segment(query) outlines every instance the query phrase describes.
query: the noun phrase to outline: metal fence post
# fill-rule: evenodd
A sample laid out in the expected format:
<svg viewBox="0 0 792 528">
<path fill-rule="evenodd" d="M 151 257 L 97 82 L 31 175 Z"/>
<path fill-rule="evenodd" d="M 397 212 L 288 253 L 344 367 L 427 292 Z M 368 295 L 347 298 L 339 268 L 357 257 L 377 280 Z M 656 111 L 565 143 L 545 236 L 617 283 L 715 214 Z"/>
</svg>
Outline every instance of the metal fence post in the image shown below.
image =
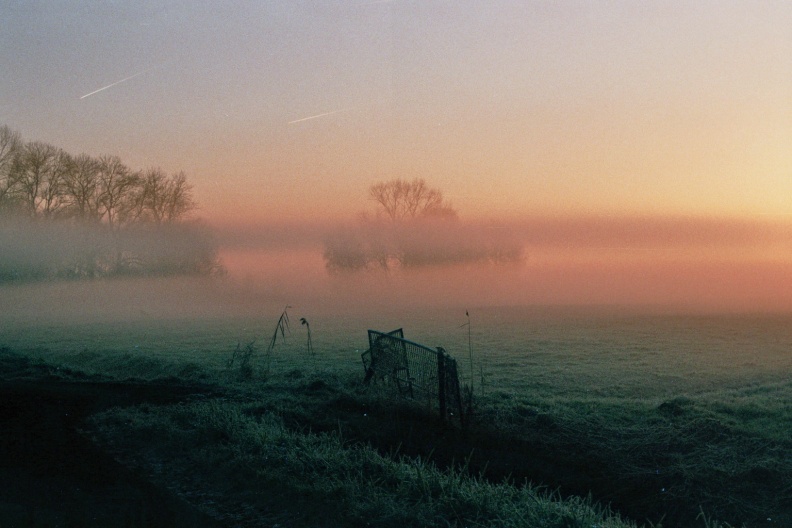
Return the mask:
<svg viewBox="0 0 792 528">
<path fill-rule="evenodd" d="M 438 366 L 437 370 L 438 384 L 438 390 L 439 410 L 441 419 L 445 421 L 447 413 L 446 392 L 446 356 L 445 352 L 442 348 L 438 347 L 437 352 L 437 356 Z"/>
</svg>

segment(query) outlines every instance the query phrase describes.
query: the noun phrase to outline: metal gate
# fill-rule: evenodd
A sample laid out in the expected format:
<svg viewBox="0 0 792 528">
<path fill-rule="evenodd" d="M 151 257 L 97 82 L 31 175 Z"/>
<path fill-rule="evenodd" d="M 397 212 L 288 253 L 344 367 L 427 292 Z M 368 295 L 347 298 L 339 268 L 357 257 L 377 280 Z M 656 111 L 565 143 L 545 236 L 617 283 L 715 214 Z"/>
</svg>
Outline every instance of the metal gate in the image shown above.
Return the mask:
<svg viewBox="0 0 792 528">
<path fill-rule="evenodd" d="M 405 339 L 402 328 L 386 333 L 368 329 L 369 348 L 361 355 L 365 372 L 364 383 L 370 383 L 372 379 L 392 384 L 402 396 L 417 400 L 422 396 L 431 401 L 437 401 L 441 418 L 445 419 L 454 415 L 464 427 L 464 412 L 456 361 L 442 348 L 433 349 Z"/>
</svg>

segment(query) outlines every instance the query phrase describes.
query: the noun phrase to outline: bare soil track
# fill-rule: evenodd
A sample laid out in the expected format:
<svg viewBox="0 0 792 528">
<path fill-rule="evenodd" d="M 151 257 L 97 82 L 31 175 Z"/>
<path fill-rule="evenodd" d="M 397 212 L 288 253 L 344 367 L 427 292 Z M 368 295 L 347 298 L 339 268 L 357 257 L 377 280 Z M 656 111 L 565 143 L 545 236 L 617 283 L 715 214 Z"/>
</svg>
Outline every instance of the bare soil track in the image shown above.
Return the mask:
<svg viewBox="0 0 792 528">
<path fill-rule="evenodd" d="M 0 359 L 0 526 L 60 526 L 98 526 L 151 527 L 214 526 L 213 521 L 177 497 L 148 483 L 145 479 L 122 466 L 80 434 L 79 427 L 85 418 L 104 409 L 147 402 L 154 404 L 174 403 L 209 390 L 204 388 L 165 384 L 133 383 L 115 383 L 58 379 L 48 374 L 45 368 L 31 363 L 25 358 L 3 355 Z"/>
</svg>

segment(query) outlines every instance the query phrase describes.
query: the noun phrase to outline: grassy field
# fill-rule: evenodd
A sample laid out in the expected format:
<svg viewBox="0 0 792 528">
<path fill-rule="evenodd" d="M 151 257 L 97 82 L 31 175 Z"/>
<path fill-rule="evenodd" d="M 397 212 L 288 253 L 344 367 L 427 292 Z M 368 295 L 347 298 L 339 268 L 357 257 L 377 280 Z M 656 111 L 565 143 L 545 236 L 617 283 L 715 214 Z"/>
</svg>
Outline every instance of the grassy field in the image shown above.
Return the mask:
<svg viewBox="0 0 792 528">
<path fill-rule="evenodd" d="M 270 377 L 263 378 L 265 350 L 279 312 L 261 318 L 153 319 L 144 317 L 123 323 L 40 322 L 16 325 L 0 334 L 0 346 L 51 366 L 54 376 L 208 384 L 222 388 L 224 397 L 167 406 L 141 406 L 107 411 L 92 418 L 86 430 L 121 459 L 204 508 L 237 515 L 233 522 L 240 525 L 535 526 L 774 526 L 792 526 L 792 353 L 792 326 L 788 317 L 674 317 L 518 309 L 481 309 L 472 317 L 473 373 L 469 370 L 466 319 L 450 312 L 432 315 L 401 312 L 372 315 L 309 317 L 315 354 L 309 354 L 300 312 L 292 309 L 292 334 L 275 346 Z M 366 328 L 389 330 L 403 325 L 408 338 L 431 346 L 442 345 L 460 360 L 464 382 L 472 379 L 476 394 L 474 422 L 466 433 L 439 423 L 431 409 L 394 398 L 386 387 L 363 388 L 359 353 L 366 347 Z M 253 373 L 249 380 L 226 365 L 236 345 L 255 340 L 259 351 L 252 359 Z"/>
</svg>

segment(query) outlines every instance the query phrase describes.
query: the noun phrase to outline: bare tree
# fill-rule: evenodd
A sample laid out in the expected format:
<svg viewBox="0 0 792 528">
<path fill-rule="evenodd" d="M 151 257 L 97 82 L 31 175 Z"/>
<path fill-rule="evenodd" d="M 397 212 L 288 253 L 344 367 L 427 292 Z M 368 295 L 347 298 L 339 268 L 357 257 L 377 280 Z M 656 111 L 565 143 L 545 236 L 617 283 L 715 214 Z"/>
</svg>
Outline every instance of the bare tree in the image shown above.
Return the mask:
<svg viewBox="0 0 792 528">
<path fill-rule="evenodd" d="M 131 215 L 130 211 L 134 208 L 134 192 L 140 181 L 140 175 L 131 171 L 121 161 L 117 156 L 100 156 L 98 164 L 98 182 L 97 211 L 100 219 L 105 219 L 111 228 L 115 228 L 121 223 L 128 220 Z"/>
<path fill-rule="evenodd" d="M 169 222 L 180 220 L 185 215 L 196 208 L 196 204 L 193 199 L 192 194 L 192 186 L 187 183 L 186 175 L 183 171 L 176 174 L 172 175 L 168 183 L 167 193 L 165 203 L 165 220 Z"/>
<path fill-rule="evenodd" d="M 53 205 L 55 198 L 54 194 L 58 184 L 56 177 L 56 166 L 60 152 L 56 147 L 42 142 L 33 142 L 25 144 L 15 170 L 17 174 L 16 186 L 27 213 L 32 217 L 36 217 L 43 202 L 45 209 L 50 209 Z"/>
<path fill-rule="evenodd" d="M 143 217 L 158 225 L 173 222 L 180 219 L 187 213 L 196 207 L 192 197 L 192 187 L 187 183 L 186 175 L 182 172 L 173 175 L 169 178 L 160 168 L 146 170 L 142 183 L 140 201 Z"/>
<path fill-rule="evenodd" d="M 72 156 L 60 149 L 43 142 L 24 143 L 18 134 L 5 126 L 0 126 L 0 213 L 10 224 L 27 230 L 30 235 L 24 244 L 24 251 L 15 251 L 13 245 L 18 237 L 12 228 L 10 240 L 0 228 L 0 282 L 8 280 L 36 280 L 52 278 L 85 278 L 125 274 L 211 274 L 223 272 L 217 257 L 216 245 L 209 229 L 199 222 L 186 221 L 186 215 L 196 207 L 186 175 L 181 172 L 169 176 L 159 169 L 152 169 L 144 173 L 131 171 L 117 156 L 103 156 L 97 159 L 85 154 Z"/>
<path fill-rule="evenodd" d="M 385 216 L 393 222 L 398 222 L 416 218 L 439 218 L 454 219 L 457 215 L 456 211 L 445 201 L 440 190 L 429 187 L 423 179 L 415 179 L 410 181 L 396 179 L 372 185 L 369 189 L 369 195 L 380 207 Z"/>
<path fill-rule="evenodd" d="M 19 155 L 22 148 L 22 142 L 19 133 L 12 131 L 9 127 L 4 125 L 0 129 L 0 210 L 4 209 L 11 201 L 16 186 L 18 162 Z"/>
<path fill-rule="evenodd" d="M 72 164 L 64 179 L 63 185 L 64 191 L 69 198 L 71 214 L 81 221 L 99 221 L 99 195 L 98 191 L 99 183 L 98 177 L 100 168 L 99 161 L 86 154 L 81 154 L 72 159 Z"/>
<path fill-rule="evenodd" d="M 56 148 L 49 170 L 44 175 L 43 184 L 40 189 L 40 198 L 41 214 L 48 219 L 59 215 L 62 211 L 67 206 L 69 199 L 64 187 L 67 175 L 71 172 L 73 161 L 71 156 L 60 149 Z"/>
<path fill-rule="evenodd" d="M 371 186 L 368 194 L 380 206 L 376 216 L 387 218 L 385 222 L 376 220 L 367 215 L 361 215 L 356 225 L 347 226 L 326 238 L 324 256 L 327 269 L 332 272 L 340 272 L 379 269 L 384 270 L 473 263 L 503 264 L 521 262 L 524 248 L 519 240 L 494 236 L 488 229 L 483 232 L 457 222 L 423 221 L 429 219 L 457 220 L 457 213 L 443 198 L 441 190 L 430 188 L 422 178 L 410 181 L 396 179 Z"/>
</svg>

